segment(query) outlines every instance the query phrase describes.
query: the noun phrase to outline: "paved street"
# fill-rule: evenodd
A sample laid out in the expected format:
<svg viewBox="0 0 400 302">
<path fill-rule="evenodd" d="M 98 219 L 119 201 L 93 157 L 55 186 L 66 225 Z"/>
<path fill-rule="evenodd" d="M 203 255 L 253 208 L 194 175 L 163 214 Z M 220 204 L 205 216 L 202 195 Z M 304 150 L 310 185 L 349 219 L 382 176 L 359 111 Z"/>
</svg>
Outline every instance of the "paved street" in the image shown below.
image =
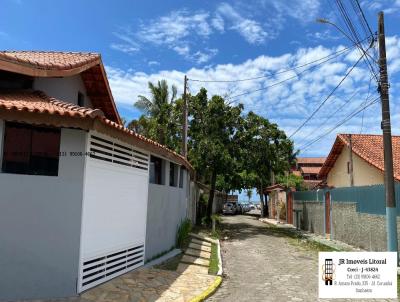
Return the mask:
<svg viewBox="0 0 400 302">
<path fill-rule="evenodd" d="M 288 238 L 279 233 L 274 232 L 263 223 L 258 221 L 255 217 L 242 215 L 236 216 L 224 216 L 223 220 L 224 228 L 224 235 L 229 239 L 222 241 L 222 253 L 225 277 L 221 286 L 215 294 L 206 301 L 272 301 L 276 302 L 299 301 L 330 301 L 326 299 L 318 300 L 317 274 L 318 260 L 316 252 L 301 250 L 297 247 L 290 244 Z M 354 301 L 356 300 L 336 299 L 334 301 Z M 394 301 L 392 300 L 378 300 L 382 301 Z M 370 299 L 367 301 L 375 301 Z"/>
</svg>

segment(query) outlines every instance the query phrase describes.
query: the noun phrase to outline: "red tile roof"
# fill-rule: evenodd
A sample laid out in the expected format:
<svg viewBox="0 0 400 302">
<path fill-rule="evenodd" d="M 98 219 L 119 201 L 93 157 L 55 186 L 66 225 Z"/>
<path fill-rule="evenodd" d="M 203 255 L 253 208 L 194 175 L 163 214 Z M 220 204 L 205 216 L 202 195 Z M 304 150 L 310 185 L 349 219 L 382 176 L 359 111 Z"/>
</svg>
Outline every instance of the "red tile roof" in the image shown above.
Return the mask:
<svg viewBox="0 0 400 302">
<path fill-rule="evenodd" d="M 40 91 L 24 90 L 9 90 L 9 91 L 0 91 L 0 108 L 3 108 L 7 110 L 12 110 L 32 112 L 54 114 L 62 116 L 67 115 L 71 117 L 93 118 L 98 117 L 104 117 L 104 113 L 99 109 L 92 109 L 84 107 L 81 107 L 52 98 Z"/>
<path fill-rule="evenodd" d="M 325 162 L 326 158 L 327 157 L 298 157 L 296 160 L 298 164 L 321 164 L 321 165 Z"/>
<path fill-rule="evenodd" d="M 383 141 L 382 135 L 358 134 L 351 134 L 353 152 L 368 163 L 383 172 L 384 168 Z M 334 165 L 344 146 L 349 146 L 349 134 L 338 134 L 338 135 L 325 163 L 321 169 L 319 176 L 321 178 L 325 178 Z M 394 176 L 396 180 L 400 181 L 400 136 L 392 136 L 394 169 Z"/>
<path fill-rule="evenodd" d="M 0 51 L 0 60 L 2 61 L 17 62 L 21 64 L 35 68 L 50 70 L 68 70 L 84 66 L 91 63 L 99 61 L 101 55 L 94 53 L 69 52 L 41 51 Z"/>
<path fill-rule="evenodd" d="M 70 52 L 40 51 L 0 51 L 0 70 L 8 71 L 26 75 L 33 77 L 66 77 L 80 74 L 86 89 L 86 91 L 94 107 L 102 110 L 107 118 L 119 123 L 121 122 L 111 91 L 103 64 L 100 55 L 96 53 Z"/>
<path fill-rule="evenodd" d="M 24 122 L 48 125 L 58 127 L 70 127 L 88 130 L 96 130 L 112 136 L 126 141 L 150 152 L 160 155 L 184 165 L 193 175 L 193 168 L 189 162 L 182 156 L 160 144 L 149 139 L 106 118 L 103 112 L 99 109 L 92 109 L 78 106 L 52 98 L 40 91 L 24 90 L 7 90 L 9 91 L 0 90 L 0 119 L 11 121 Z"/>
<path fill-rule="evenodd" d="M 321 167 L 301 167 L 300 169 L 302 173 L 307 174 L 318 174 L 321 169 Z"/>
</svg>

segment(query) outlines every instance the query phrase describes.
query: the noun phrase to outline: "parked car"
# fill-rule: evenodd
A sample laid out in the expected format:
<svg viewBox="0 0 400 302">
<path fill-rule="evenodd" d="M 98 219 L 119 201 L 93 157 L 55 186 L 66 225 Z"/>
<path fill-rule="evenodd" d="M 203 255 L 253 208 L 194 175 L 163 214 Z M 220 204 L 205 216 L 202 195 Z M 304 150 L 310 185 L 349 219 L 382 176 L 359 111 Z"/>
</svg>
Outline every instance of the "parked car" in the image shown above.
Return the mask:
<svg viewBox="0 0 400 302">
<path fill-rule="evenodd" d="M 250 204 L 249 208 L 251 209 L 249 210 L 254 210 L 257 208 L 252 204 Z"/>
<path fill-rule="evenodd" d="M 237 210 L 235 205 L 233 203 L 229 202 L 228 202 L 223 205 L 223 211 L 222 209 L 223 214 L 232 214 L 232 215 L 236 214 Z"/>
<path fill-rule="evenodd" d="M 250 207 L 248 203 L 244 203 L 243 205 L 242 203 L 243 213 L 246 213 L 250 211 Z"/>
<path fill-rule="evenodd" d="M 243 214 L 244 212 L 242 204 L 237 203 L 239 204 L 236 205 L 236 213 L 239 214 Z"/>
</svg>

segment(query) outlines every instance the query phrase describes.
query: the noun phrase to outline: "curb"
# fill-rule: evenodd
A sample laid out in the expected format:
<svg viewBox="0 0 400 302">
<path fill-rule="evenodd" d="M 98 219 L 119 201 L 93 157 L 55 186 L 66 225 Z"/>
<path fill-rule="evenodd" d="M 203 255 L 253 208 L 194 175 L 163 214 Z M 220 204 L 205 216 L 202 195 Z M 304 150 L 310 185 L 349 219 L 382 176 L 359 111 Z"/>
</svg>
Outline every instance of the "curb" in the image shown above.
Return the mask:
<svg viewBox="0 0 400 302">
<path fill-rule="evenodd" d="M 222 259 L 221 255 L 221 251 L 220 242 L 218 238 L 217 240 L 217 246 L 218 262 L 218 269 L 217 276 L 222 276 L 223 272 Z"/>
<path fill-rule="evenodd" d="M 222 277 L 218 276 L 217 276 L 213 283 L 209 286 L 206 290 L 196 297 L 190 300 L 190 302 L 199 302 L 203 301 L 210 296 L 215 292 L 222 282 Z"/>
<path fill-rule="evenodd" d="M 176 256 L 182 253 L 182 250 L 178 249 L 173 249 L 173 250 L 162 256 L 153 260 L 152 260 L 144 265 L 143 268 L 150 268 L 154 266 L 162 263 L 165 262 L 171 258 Z"/>
</svg>

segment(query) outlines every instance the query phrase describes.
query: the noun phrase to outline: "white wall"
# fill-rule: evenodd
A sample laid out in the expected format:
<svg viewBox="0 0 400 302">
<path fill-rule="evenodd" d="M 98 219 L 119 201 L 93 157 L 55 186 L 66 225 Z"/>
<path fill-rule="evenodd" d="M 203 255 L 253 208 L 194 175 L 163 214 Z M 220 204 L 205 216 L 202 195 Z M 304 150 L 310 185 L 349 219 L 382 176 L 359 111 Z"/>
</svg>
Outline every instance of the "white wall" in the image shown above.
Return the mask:
<svg viewBox="0 0 400 302">
<path fill-rule="evenodd" d="M 353 174 L 354 186 L 364 186 L 369 185 L 384 184 L 384 177 L 383 172 L 368 163 L 353 152 Z M 340 187 L 350 187 L 350 175 L 347 170 L 347 163 L 349 160 L 350 149 L 346 146 L 344 146 L 341 153 L 337 159 L 334 165 L 328 174 L 327 179 L 327 183 L 329 186 Z"/>
<path fill-rule="evenodd" d="M 165 160 L 165 185 L 149 184 L 149 192 L 147 216 L 146 243 L 146 259 L 148 260 L 160 253 L 164 252 L 175 246 L 177 230 L 181 222 L 186 219 L 188 211 L 189 194 L 188 181 L 189 180 L 187 171 L 184 172 L 184 179 L 183 188 L 169 186 L 169 162 Z"/>
<path fill-rule="evenodd" d="M 59 176 L 41 176 L 0 173 L 0 300 L 11 300 L 63 297 L 77 295 L 76 282 L 78 274 L 80 229 L 83 183 L 83 177 L 84 157 L 72 157 L 68 155 L 70 151 L 85 151 L 86 131 L 67 129 L 62 129 L 60 151 L 66 151 L 68 156 L 61 156 L 59 160 Z"/>
<path fill-rule="evenodd" d="M 85 97 L 85 107 L 93 108 L 90 99 L 87 95 L 86 89 L 80 75 L 73 75 L 75 76 L 65 77 L 47 78 L 39 77 L 34 79 L 33 88 L 36 90 L 41 90 L 49 96 L 70 103 L 77 104 L 78 91 L 79 92 L 83 93 Z"/>
</svg>

